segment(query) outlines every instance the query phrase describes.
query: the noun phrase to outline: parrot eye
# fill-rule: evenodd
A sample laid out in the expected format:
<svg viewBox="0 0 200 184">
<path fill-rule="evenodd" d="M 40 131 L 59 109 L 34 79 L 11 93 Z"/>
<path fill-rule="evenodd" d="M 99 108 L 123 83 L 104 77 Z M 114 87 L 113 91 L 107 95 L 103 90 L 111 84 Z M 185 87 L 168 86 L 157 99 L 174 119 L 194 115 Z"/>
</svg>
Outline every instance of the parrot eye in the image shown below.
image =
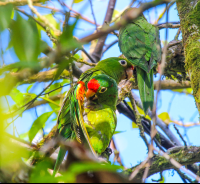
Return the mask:
<svg viewBox="0 0 200 184">
<path fill-rule="evenodd" d="M 127 62 L 124 60 L 120 60 L 119 63 L 123 66 L 127 66 Z"/>
<path fill-rule="evenodd" d="M 106 87 L 102 87 L 99 92 L 99 93 L 103 93 L 108 89 Z"/>
</svg>

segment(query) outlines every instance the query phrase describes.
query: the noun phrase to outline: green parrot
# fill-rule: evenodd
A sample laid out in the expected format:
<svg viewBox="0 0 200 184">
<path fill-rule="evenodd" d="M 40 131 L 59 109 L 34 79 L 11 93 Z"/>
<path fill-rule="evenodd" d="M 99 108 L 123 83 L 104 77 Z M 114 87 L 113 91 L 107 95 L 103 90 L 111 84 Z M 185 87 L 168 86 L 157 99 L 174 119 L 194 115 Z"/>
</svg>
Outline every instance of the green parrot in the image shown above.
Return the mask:
<svg viewBox="0 0 200 184">
<path fill-rule="evenodd" d="M 64 100 L 60 111 L 58 117 L 58 130 L 60 135 L 66 139 L 76 139 L 79 143 L 83 143 L 87 147 L 96 155 L 100 155 L 107 147 L 114 132 L 116 120 L 115 114 L 114 112 L 118 95 L 117 94 L 117 85 L 121 80 L 126 79 L 128 80 L 133 74 L 133 65 L 127 60 L 123 58 L 112 57 L 104 60 L 100 61 L 95 67 L 88 70 L 81 75 L 77 83 L 68 91 L 67 95 Z M 61 164 L 66 152 L 65 148 L 61 147 L 58 156 L 56 164 L 54 170 L 54 175 L 58 171 L 60 164 Z M 92 79 L 100 82 L 92 85 L 97 88 L 94 90 L 90 89 Z M 86 96 L 89 100 L 89 107 L 88 103 L 84 102 L 84 97 L 86 86 L 88 90 Z M 105 124 L 109 124 L 107 123 L 108 118 L 110 121 L 110 127 L 104 130 L 103 129 Z M 100 79 L 97 77 L 102 76 L 103 74 L 104 78 Z M 105 91 L 100 91 L 102 86 Z M 91 108 L 97 109 L 92 112 Z M 110 88 L 109 86 L 111 82 L 113 84 Z M 104 119 L 105 123 L 101 123 Z M 97 132 L 102 129 L 99 134 Z M 87 114 L 86 117 L 82 114 Z M 87 116 L 87 120 L 85 119 Z M 87 123 L 84 122 L 91 122 Z"/>
<path fill-rule="evenodd" d="M 158 28 L 149 23 L 143 14 L 136 19 L 120 29 L 119 34 L 119 46 L 121 51 L 124 55 L 136 68 L 137 77 L 138 85 L 141 101 L 142 101 L 145 114 L 146 114 L 149 107 L 152 109 L 153 108 L 154 96 L 153 73 L 153 69 L 161 59 L 161 49 L 159 36 L 159 32 Z M 123 15 L 122 18 L 123 20 Z"/>
</svg>

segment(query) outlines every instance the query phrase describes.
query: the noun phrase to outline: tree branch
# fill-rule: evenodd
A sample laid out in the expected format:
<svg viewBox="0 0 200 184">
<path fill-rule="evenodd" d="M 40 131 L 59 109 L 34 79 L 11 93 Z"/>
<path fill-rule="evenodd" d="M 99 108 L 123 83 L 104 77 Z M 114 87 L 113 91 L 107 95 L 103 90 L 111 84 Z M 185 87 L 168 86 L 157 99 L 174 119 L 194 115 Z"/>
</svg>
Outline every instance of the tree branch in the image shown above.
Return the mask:
<svg viewBox="0 0 200 184">
<path fill-rule="evenodd" d="M 177 152 L 169 155 L 169 156 L 182 165 L 188 165 L 193 164 L 197 162 L 200 162 L 200 147 L 199 147 L 192 146 L 187 149 L 184 149 L 184 148 Z M 152 159 L 152 163 L 149 169 L 148 177 L 156 173 L 166 170 L 172 169 L 176 169 L 176 168 L 170 161 L 163 157 L 159 156 L 154 156 Z M 137 175 L 135 179 L 139 181 L 141 181 L 143 175 L 145 170 L 145 168 L 141 168 Z M 133 171 L 128 170 L 124 173 L 130 175 L 135 169 L 138 165 L 130 169 Z"/>
<path fill-rule="evenodd" d="M 4 2 L 1 1 L 0 4 L 0 6 L 4 6 L 8 4 L 12 4 L 16 6 L 20 6 L 27 5 L 28 4 L 27 0 L 7 0 Z M 35 3 L 39 3 L 42 1 L 38 0 L 32 0 L 34 4 Z"/>
<path fill-rule="evenodd" d="M 104 37 L 99 38 L 99 39 L 94 50 L 92 54 L 93 59 L 94 57 L 95 62 L 98 62 L 100 59 L 102 55 L 102 52 L 105 41 L 107 37 L 107 35 L 102 36 Z M 102 31 L 107 25 L 108 22 L 109 24 L 112 18 L 113 13 L 116 1 L 117 0 L 110 0 L 108 6 L 106 14 L 102 28 Z"/>
</svg>

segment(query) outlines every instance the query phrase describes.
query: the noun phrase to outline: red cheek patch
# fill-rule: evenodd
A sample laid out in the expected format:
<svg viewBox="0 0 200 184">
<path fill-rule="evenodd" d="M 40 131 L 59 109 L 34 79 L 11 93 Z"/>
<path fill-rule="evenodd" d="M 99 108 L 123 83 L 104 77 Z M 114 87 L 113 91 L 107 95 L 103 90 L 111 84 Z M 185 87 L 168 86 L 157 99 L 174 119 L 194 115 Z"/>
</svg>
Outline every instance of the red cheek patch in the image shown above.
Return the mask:
<svg viewBox="0 0 200 184">
<path fill-rule="evenodd" d="M 99 85 L 98 80 L 94 79 L 93 79 L 89 81 L 87 85 L 88 89 L 89 89 L 95 92 L 96 93 L 100 86 L 100 83 Z"/>
</svg>

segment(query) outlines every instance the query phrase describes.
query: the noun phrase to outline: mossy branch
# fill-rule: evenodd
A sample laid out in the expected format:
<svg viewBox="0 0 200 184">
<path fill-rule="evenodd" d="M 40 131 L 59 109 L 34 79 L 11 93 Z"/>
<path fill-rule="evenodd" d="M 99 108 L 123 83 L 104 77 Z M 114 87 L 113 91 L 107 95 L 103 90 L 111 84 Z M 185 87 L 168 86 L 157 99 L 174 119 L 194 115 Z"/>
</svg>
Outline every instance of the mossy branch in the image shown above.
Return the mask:
<svg viewBox="0 0 200 184">
<path fill-rule="evenodd" d="M 169 156 L 178 162 L 182 165 L 186 166 L 197 162 L 200 162 L 200 147 L 190 146 L 192 147 L 188 147 L 188 149 L 184 149 L 184 146 L 180 151 L 170 154 Z M 176 169 L 177 168 L 173 165 L 172 165 L 170 161 L 165 158 L 161 156 L 154 156 L 152 159 L 152 165 L 151 165 L 149 170 L 148 177 L 156 173 L 166 170 L 172 169 Z M 145 168 L 142 168 L 138 173 L 135 179 L 139 181 L 141 181 L 142 178 L 145 170 Z M 132 168 L 127 170 L 124 172 L 126 175 L 130 175 L 138 165 L 133 167 Z"/>
<path fill-rule="evenodd" d="M 177 7 L 180 19 L 182 33 L 184 50 L 185 56 L 185 68 L 189 75 L 191 81 L 191 85 L 193 90 L 193 95 L 196 101 L 196 105 L 200 114 L 200 61 L 200 51 L 199 53 L 200 45 L 200 18 L 199 20 L 200 14 L 200 0 L 178 0 L 177 3 Z"/>
</svg>

